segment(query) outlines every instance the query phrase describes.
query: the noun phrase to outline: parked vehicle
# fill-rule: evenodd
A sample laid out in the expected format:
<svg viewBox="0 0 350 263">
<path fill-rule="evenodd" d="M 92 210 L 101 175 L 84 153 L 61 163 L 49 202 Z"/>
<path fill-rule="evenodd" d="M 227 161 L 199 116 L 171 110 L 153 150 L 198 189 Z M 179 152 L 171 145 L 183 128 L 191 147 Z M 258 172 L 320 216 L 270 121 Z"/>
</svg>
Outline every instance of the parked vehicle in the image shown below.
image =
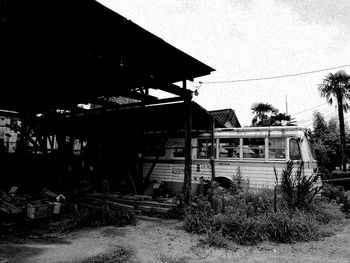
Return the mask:
<svg viewBox="0 0 350 263">
<path fill-rule="evenodd" d="M 248 179 L 251 188 L 272 188 L 275 184 L 275 178 L 274 167 L 279 175 L 290 159 L 297 164 L 304 163 L 304 175 L 309 176 L 317 172 L 317 161 L 311 144 L 307 137 L 305 128 L 291 126 L 283 126 L 281 127 L 258 127 L 236 128 L 225 128 L 215 129 L 213 139 L 210 137 L 210 133 L 203 133 L 192 139 L 192 180 L 194 191 L 200 180 L 200 178 L 217 180 L 219 182 L 227 185 L 238 172 L 244 179 Z M 151 181 L 164 182 L 171 188 L 175 190 L 181 190 L 184 178 L 184 138 L 172 138 L 166 139 L 154 136 L 148 141 L 144 155 L 144 177 L 148 177 Z"/>
</svg>

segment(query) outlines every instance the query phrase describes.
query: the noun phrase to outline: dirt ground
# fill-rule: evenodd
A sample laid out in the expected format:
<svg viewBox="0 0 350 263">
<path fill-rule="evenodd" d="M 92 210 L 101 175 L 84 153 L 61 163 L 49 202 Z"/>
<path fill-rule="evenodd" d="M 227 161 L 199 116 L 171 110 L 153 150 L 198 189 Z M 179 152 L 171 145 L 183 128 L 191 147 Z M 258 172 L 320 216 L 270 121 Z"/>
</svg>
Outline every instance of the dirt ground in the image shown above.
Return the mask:
<svg viewBox="0 0 350 263">
<path fill-rule="evenodd" d="M 119 228 L 110 226 L 106 227 L 83 229 L 55 239 L 33 239 L 22 244 L 0 244 L 0 262 L 33 263 L 63 262 L 72 263 L 113 262 L 140 263 L 155 263 L 159 262 L 166 263 L 219 262 L 276 262 L 280 263 L 289 262 L 294 263 L 299 262 L 338 263 L 343 262 L 350 263 L 350 222 L 347 222 L 343 229 L 339 231 L 335 235 L 320 241 L 292 244 L 276 244 L 267 242 L 254 246 L 236 246 L 228 250 L 209 247 L 203 243 L 204 236 L 194 235 L 183 231 L 183 222 L 175 220 L 164 220 L 144 217 L 139 219 L 136 226 L 128 226 Z"/>
</svg>

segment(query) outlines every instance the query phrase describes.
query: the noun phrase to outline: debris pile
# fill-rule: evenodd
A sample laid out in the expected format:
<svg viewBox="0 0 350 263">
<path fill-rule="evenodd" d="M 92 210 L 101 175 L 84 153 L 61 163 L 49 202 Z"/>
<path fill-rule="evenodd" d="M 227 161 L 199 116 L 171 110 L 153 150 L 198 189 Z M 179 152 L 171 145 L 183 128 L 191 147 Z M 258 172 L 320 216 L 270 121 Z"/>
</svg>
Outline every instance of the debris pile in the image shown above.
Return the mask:
<svg viewBox="0 0 350 263">
<path fill-rule="evenodd" d="M 13 214 L 17 214 L 21 212 L 22 211 L 21 207 L 18 206 L 18 200 L 17 200 L 12 196 L 11 195 L 11 191 L 13 191 L 12 187 L 9 195 L 4 192 L 4 191 L 0 189 L 0 212 L 4 213 L 8 215 Z"/>
<path fill-rule="evenodd" d="M 134 211 L 135 214 L 144 214 L 150 216 L 166 216 L 170 212 L 177 207 L 177 204 L 175 203 L 173 198 L 160 198 L 156 201 L 153 200 L 151 196 L 137 195 L 127 195 L 119 193 L 108 194 L 98 193 L 88 194 L 85 196 L 83 201 L 88 203 L 92 203 L 96 205 L 108 204 L 109 206 L 116 207 L 120 207 Z"/>
<path fill-rule="evenodd" d="M 4 234 L 13 233 L 17 231 L 22 236 L 41 238 L 44 237 L 56 237 L 80 227 L 93 226 L 113 225 L 118 226 L 131 225 L 135 224 L 136 215 L 143 215 L 167 218 L 172 217 L 178 206 L 175 199 L 158 197 L 155 201 L 151 196 L 137 195 L 129 195 L 116 192 L 110 193 L 110 187 L 106 182 L 103 193 L 98 193 L 88 185 L 84 185 L 69 194 L 64 194 L 56 193 L 47 188 L 43 189 L 37 193 L 23 193 L 19 187 L 12 187 L 7 193 L 0 189 L 0 231 Z M 34 231 L 35 228 L 40 228 L 40 233 Z"/>
</svg>

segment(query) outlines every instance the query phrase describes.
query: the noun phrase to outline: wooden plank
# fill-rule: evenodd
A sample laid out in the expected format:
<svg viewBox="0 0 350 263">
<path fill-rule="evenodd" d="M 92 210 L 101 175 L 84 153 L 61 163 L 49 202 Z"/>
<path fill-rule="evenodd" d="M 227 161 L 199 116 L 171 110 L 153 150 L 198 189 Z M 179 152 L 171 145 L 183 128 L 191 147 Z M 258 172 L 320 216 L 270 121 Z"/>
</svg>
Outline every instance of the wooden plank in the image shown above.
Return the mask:
<svg viewBox="0 0 350 263">
<path fill-rule="evenodd" d="M 161 213 L 167 213 L 172 209 L 170 208 L 155 207 L 154 208 L 153 206 L 151 210 L 152 212 Z"/>
<path fill-rule="evenodd" d="M 89 197 L 90 200 L 97 202 L 100 204 L 103 204 L 116 206 L 130 209 L 134 209 L 134 205 L 133 204 L 131 205 L 118 202 L 108 201 L 109 200 L 104 200 L 97 198 L 93 198 Z"/>
<path fill-rule="evenodd" d="M 152 201 L 138 201 L 135 203 L 139 206 L 148 206 L 155 207 L 172 208 L 177 206 L 174 204 L 167 203 L 163 203 Z"/>
</svg>

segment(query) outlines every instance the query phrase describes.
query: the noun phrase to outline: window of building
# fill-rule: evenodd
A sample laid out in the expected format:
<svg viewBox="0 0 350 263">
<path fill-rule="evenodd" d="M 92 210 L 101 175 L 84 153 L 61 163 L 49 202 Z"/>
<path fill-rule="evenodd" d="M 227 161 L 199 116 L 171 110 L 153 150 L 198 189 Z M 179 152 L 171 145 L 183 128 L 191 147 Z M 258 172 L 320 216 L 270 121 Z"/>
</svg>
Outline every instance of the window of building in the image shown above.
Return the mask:
<svg viewBox="0 0 350 263">
<path fill-rule="evenodd" d="M 197 158 L 202 159 L 210 159 L 212 155 L 212 148 L 211 139 L 198 139 L 197 152 Z M 214 157 L 215 155 L 215 144 L 214 146 Z"/>
<path fill-rule="evenodd" d="M 290 139 L 289 144 L 289 151 L 290 159 L 293 160 L 300 160 L 301 158 L 301 154 L 300 150 L 299 143 L 296 139 Z"/>
<path fill-rule="evenodd" d="M 264 159 L 265 157 L 265 139 L 263 138 L 243 138 L 243 158 L 253 158 Z"/>
<path fill-rule="evenodd" d="M 240 139 L 238 138 L 224 138 L 219 140 L 219 157 L 222 158 L 240 158 Z"/>
<path fill-rule="evenodd" d="M 286 138 L 269 138 L 269 159 L 285 159 L 286 157 Z"/>
<path fill-rule="evenodd" d="M 81 155 L 81 149 L 82 149 L 81 145 L 81 141 L 78 139 L 74 139 L 73 145 L 73 149 L 74 155 Z"/>
</svg>

